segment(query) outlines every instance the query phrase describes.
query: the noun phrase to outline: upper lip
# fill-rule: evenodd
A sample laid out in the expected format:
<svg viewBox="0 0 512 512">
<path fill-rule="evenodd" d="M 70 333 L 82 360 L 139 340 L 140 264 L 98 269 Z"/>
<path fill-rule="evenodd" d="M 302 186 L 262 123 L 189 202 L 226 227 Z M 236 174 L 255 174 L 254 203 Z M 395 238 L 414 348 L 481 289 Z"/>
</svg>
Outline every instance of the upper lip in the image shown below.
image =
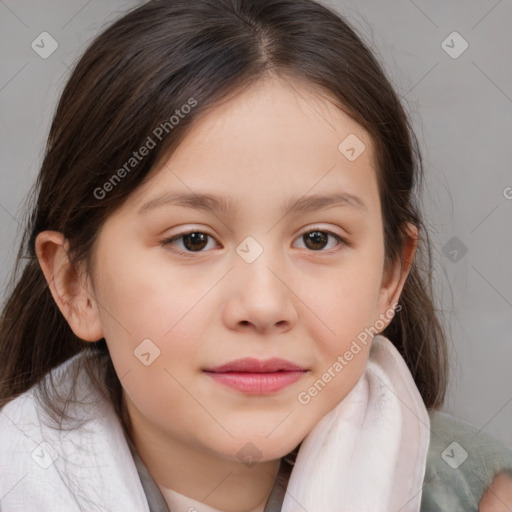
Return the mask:
<svg viewBox="0 0 512 512">
<path fill-rule="evenodd" d="M 286 360 L 278 358 L 274 358 L 265 360 L 259 360 L 255 358 L 244 358 L 229 362 L 220 366 L 205 368 L 204 371 L 219 373 L 234 372 L 270 373 L 280 371 L 305 371 L 304 368 L 296 364 Z"/>
</svg>

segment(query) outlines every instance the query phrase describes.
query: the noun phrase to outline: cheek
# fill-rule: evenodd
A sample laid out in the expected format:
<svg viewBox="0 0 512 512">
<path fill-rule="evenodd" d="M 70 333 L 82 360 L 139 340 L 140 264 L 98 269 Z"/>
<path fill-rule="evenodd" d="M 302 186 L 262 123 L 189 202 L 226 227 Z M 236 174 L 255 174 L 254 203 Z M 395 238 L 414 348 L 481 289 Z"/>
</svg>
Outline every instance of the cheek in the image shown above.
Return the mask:
<svg viewBox="0 0 512 512">
<path fill-rule="evenodd" d="M 135 406 L 147 420 L 156 425 L 161 424 L 172 430 L 175 426 L 175 416 L 181 412 L 194 410 L 194 414 L 204 414 L 187 390 L 192 390 L 197 374 L 200 370 L 201 354 L 200 340 L 202 339 L 197 313 L 201 308 L 193 308 L 197 301 L 197 295 L 185 296 L 180 293 L 179 300 L 173 299 L 173 293 L 164 293 L 158 285 L 150 286 L 146 285 L 132 296 L 129 290 L 124 289 L 123 301 L 125 305 L 125 325 L 129 325 L 129 335 L 115 322 L 109 322 L 111 330 L 106 338 L 111 358 L 124 390 Z M 181 414 L 177 427 L 183 422 L 188 423 Z M 194 426 L 187 424 L 187 430 Z"/>
<path fill-rule="evenodd" d="M 304 391 L 302 404 L 310 400 L 316 404 L 311 408 L 322 407 L 323 411 L 333 407 L 348 394 L 364 371 L 371 344 L 372 332 L 378 312 L 378 298 L 380 287 L 379 261 L 369 252 L 355 254 L 338 268 L 333 270 L 328 279 L 319 279 L 313 276 L 308 281 L 303 283 L 303 292 L 308 298 L 307 305 L 315 314 L 315 320 L 309 325 L 316 341 L 317 358 L 319 362 Z"/>
<path fill-rule="evenodd" d="M 170 377 L 166 370 L 179 376 L 185 367 L 192 368 L 200 362 L 198 341 L 202 338 L 199 329 L 201 325 L 197 316 L 202 310 L 200 302 L 212 285 L 207 278 L 190 283 L 186 282 L 185 274 L 178 268 L 164 270 L 154 265 L 144 265 L 143 257 L 138 259 L 138 264 L 128 258 L 116 261 L 105 257 L 97 288 L 101 320 L 105 336 L 117 374 L 121 377 L 129 373 L 130 377 L 123 381 L 123 385 L 159 389 L 163 385 L 168 387 Z"/>
<path fill-rule="evenodd" d="M 302 277 L 302 296 L 306 298 L 305 303 L 322 322 L 317 322 L 322 332 L 329 340 L 329 344 L 336 348 L 342 348 L 343 343 L 358 335 L 361 331 L 373 325 L 377 315 L 381 276 L 378 270 L 378 263 L 370 261 L 359 255 L 354 255 L 353 259 L 334 269 L 320 279 L 318 276 L 311 276 L 305 280 Z"/>
<path fill-rule="evenodd" d="M 101 304 L 100 311 L 104 324 L 108 327 L 126 334 L 135 339 L 148 337 L 160 340 L 175 328 L 208 290 L 208 279 L 190 279 L 191 273 L 176 267 L 155 260 L 149 252 L 158 251 L 157 247 L 149 251 L 138 251 L 129 248 L 124 251 L 125 256 L 121 259 L 105 255 L 104 262 L 98 280 L 100 284 L 98 297 Z"/>
</svg>

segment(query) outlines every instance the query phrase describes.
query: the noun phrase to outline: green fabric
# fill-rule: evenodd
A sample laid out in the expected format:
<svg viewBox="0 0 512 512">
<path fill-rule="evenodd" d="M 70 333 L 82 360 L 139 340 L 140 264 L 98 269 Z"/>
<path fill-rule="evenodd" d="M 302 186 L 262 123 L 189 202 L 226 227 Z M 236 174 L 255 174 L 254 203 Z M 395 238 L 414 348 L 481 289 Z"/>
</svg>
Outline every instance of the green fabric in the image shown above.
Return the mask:
<svg viewBox="0 0 512 512">
<path fill-rule="evenodd" d="M 504 470 L 512 471 L 512 449 L 475 426 L 440 411 L 430 412 L 431 426 L 431 435 L 422 497 L 421 512 L 478 512 L 478 505 L 483 494 L 494 478 L 496 474 Z"/>
</svg>

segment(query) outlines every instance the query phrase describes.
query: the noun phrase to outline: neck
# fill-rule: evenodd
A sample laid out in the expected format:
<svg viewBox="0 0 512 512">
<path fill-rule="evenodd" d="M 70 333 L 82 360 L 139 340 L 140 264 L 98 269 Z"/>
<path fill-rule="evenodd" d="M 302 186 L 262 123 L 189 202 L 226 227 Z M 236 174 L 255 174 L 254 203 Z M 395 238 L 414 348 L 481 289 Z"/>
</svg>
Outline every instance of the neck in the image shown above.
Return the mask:
<svg viewBox="0 0 512 512">
<path fill-rule="evenodd" d="M 140 456 L 157 484 L 177 492 L 211 507 L 226 512 L 259 512 L 263 510 L 270 494 L 279 469 L 280 459 L 262 462 L 249 466 L 240 462 L 227 459 L 205 450 L 151 429 L 135 411 L 130 410 L 130 436 Z"/>
</svg>

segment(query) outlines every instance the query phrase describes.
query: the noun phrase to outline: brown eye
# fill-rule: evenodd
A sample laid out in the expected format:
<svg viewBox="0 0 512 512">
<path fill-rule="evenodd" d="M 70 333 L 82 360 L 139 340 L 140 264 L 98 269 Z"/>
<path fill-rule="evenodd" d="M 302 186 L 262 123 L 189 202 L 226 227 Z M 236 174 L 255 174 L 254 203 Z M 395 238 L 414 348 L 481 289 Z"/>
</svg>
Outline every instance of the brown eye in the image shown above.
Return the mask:
<svg viewBox="0 0 512 512">
<path fill-rule="evenodd" d="M 197 232 L 193 232 L 183 233 L 172 237 L 163 241 L 162 244 L 164 246 L 173 246 L 177 245 L 176 242 L 181 241 L 181 247 L 177 248 L 178 252 L 203 252 L 203 249 L 208 245 L 209 239 L 214 239 L 206 233 L 202 232 Z"/>
<path fill-rule="evenodd" d="M 313 231 L 303 235 L 303 239 L 306 245 L 309 249 L 316 250 L 320 250 L 324 248 L 328 241 L 328 236 L 326 233 L 319 231 Z"/>
<path fill-rule="evenodd" d="M 317 252 L 329 252 L 334 249 L 334 251 L 338 245 L 349 245 L 339 235 L 325 230 L 315 229 L 304 233 L 299 238 L 303 243 L 305 248 Z M 334 239 L 334 244 L 330 241 Z"/>
<path fill-rule="evenodd" d="M 184 245 L 189 251 L 202 250 L 206 246 L 208 237 L 205 233 L 197 232 L 187 234 L 183 236 Z"/>
</svg>

